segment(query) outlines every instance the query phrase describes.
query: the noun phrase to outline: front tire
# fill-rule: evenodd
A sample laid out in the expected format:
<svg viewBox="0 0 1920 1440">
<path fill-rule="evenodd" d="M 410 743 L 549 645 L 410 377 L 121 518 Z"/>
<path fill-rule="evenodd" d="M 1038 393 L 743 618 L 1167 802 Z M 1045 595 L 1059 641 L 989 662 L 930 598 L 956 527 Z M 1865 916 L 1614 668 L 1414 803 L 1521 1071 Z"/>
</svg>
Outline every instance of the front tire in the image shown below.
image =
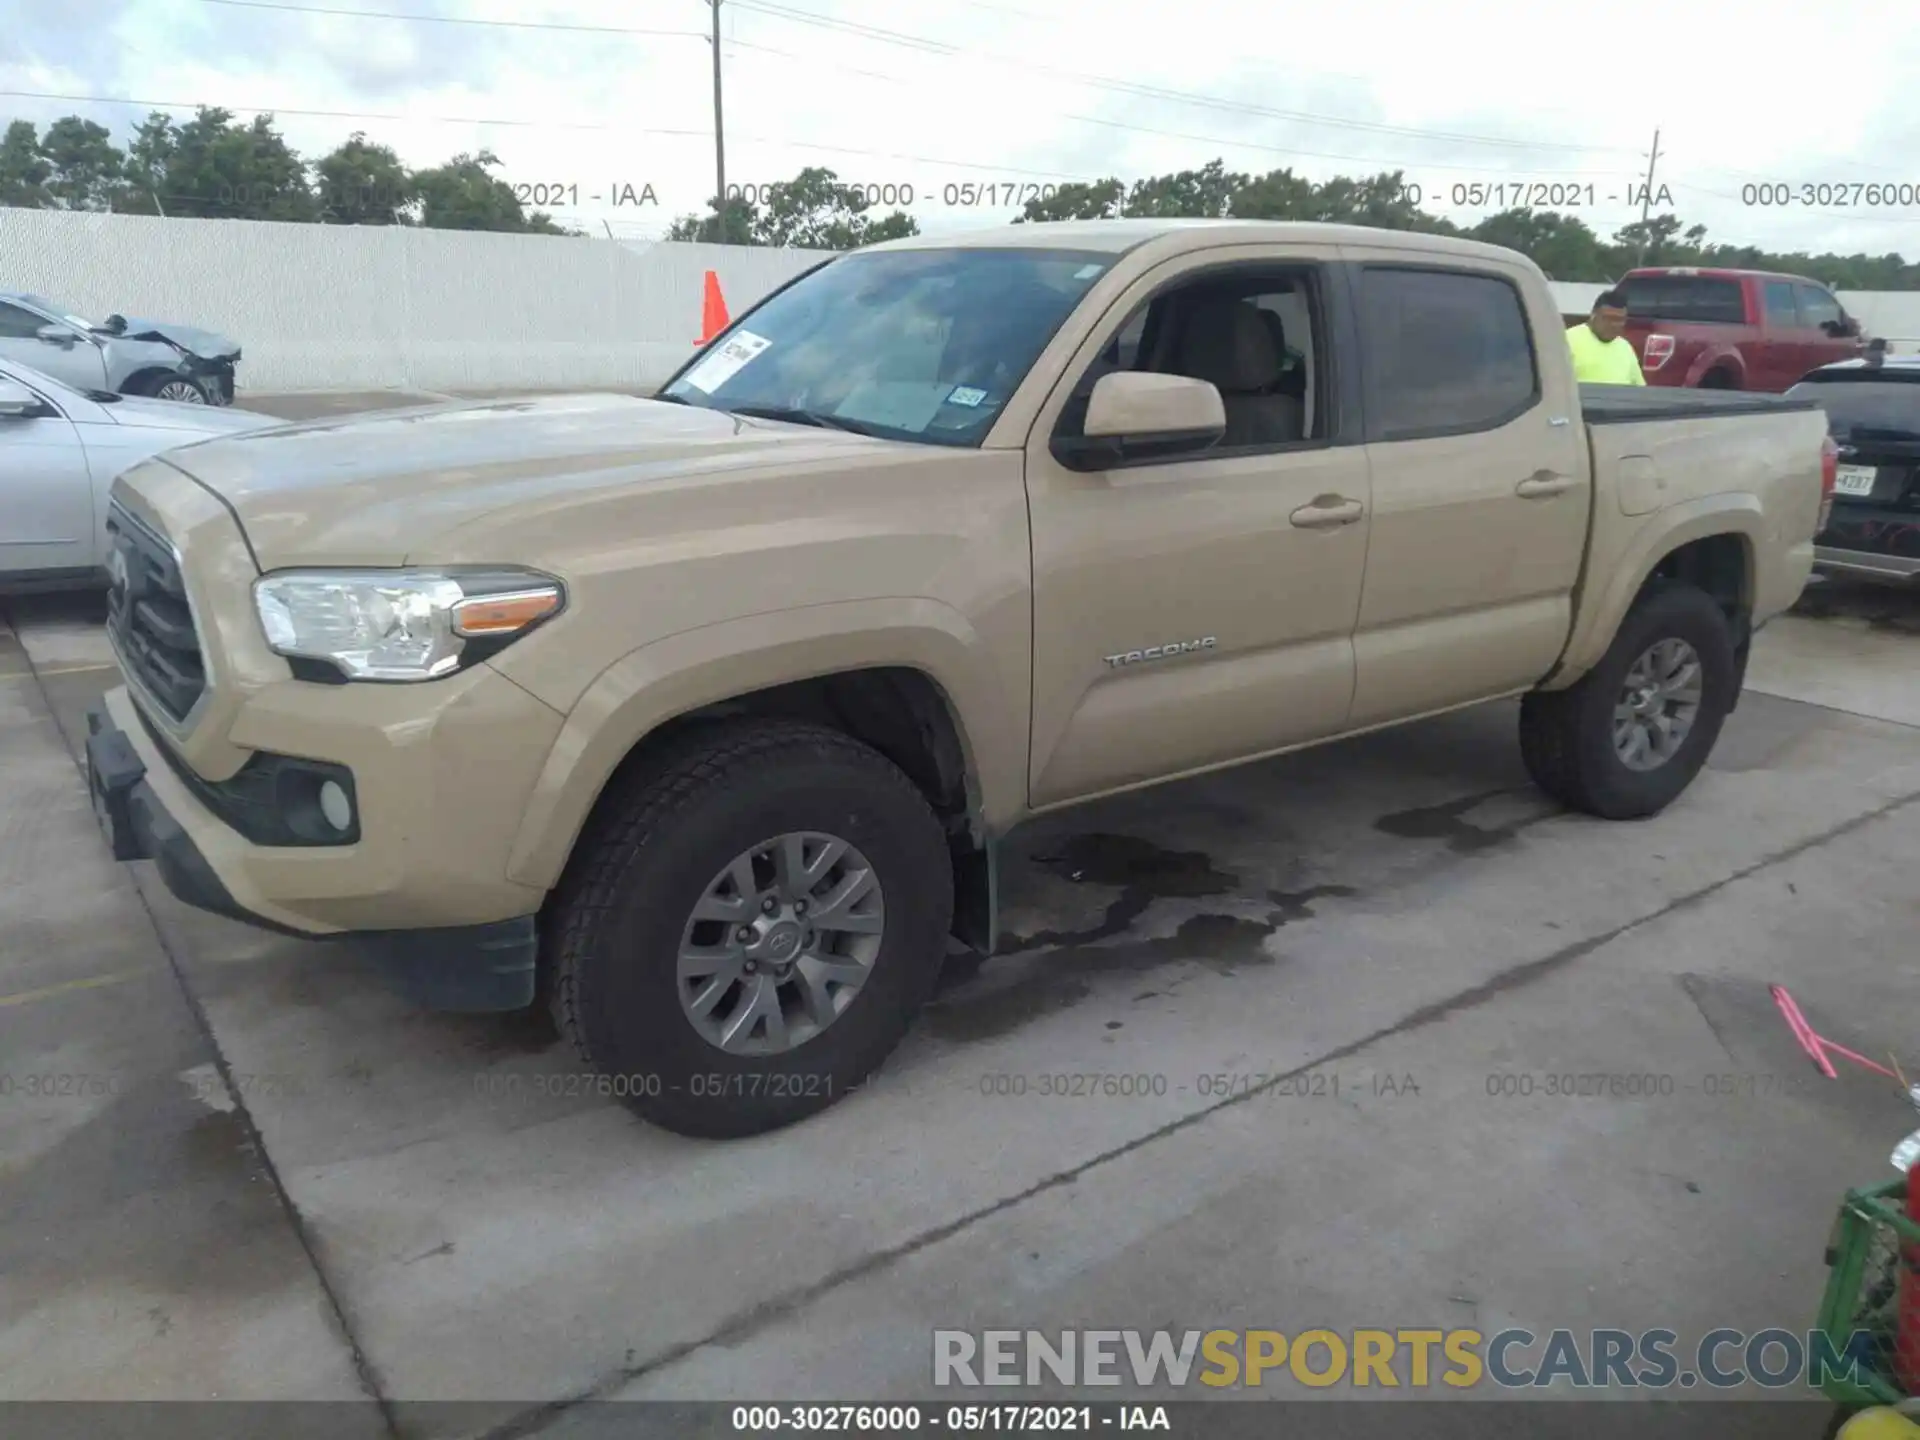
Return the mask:
<svg viewBox="0 0 1920 1440">
<path fill-rule="evenodd" d="M 213 403 L 205 385 L 195 378 L 178 375 L 159 375 L 142 385 L 142 392 L 149 397 L 179 403 L 204 405 Z"/>
<path fill-rule="evenodd" d="M 900 1042 L 937 980 L 953 911 L 951 865 L 942 826 L 924 796 L 892 762 L 839 732 L 807 724 L 757 721 L 710 727 L 678 743 L 612 793 L 578 848 L 550 918 L 551 1002 L 556 1024 L 626 1106 L 651 1123 L 687 1136 L 730 1139 L 782 1128 L 832 1105 L 865 1080 Z"/>
<path fill-rule="evenodd" d="M 1569 808 L 1609 819 L 1646 818 L 1664 809 L 1687 788 L 1704 764 L 1733 705 L 1739 683 L 1732 633 L 1726 616 L 1714 598 L 1689 585 L 1661 583 L 1644 593 L 1630 610 L 1607 652 L 1588 674 L 1565 691 L 1529 693 L 1521 704 L 1520 734 L 1523 759 L 1533 780 L 1543 791 Z"/>
</svg>

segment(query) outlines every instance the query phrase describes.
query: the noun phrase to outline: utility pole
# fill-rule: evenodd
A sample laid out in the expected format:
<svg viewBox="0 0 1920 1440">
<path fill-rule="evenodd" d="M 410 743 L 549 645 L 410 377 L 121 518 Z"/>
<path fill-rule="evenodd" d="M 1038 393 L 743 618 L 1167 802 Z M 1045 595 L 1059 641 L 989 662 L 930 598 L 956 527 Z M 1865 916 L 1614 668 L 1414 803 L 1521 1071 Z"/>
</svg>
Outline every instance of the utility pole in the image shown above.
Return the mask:
<svg viewBox="0 0 1920 1440">
<path fill-rule="evenodd" d="M 716 169 L 716 237 L 719 243 L 726 244 L 726 193 L 722 83 L 721 32 L 721 0 L 709 0 L 712 12 L 712 49 L 715 159 Z"/>
<path fill-rule="evenodd" d="M 1641 234 L 1636 266 L 1645 263 L 1650 237 L 1647 229 L 1652 195 L 1652 187 L 1659 151 L 1659 129 L 1655 129 L 1644 190 L 1640 223 Z M 716 8 L 719 0 L 715 0 Z"/>
</svg>

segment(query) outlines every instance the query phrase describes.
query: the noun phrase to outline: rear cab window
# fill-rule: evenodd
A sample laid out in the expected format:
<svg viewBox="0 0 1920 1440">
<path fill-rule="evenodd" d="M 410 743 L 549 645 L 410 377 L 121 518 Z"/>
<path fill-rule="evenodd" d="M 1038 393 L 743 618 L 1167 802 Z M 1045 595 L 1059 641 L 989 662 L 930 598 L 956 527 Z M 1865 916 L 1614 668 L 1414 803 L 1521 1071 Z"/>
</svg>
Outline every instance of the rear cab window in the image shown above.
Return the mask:
<svg viewBox="0 0 1920 1440">
<path fill-rule="evenodd" d="M 1523 298 L 1514 283 L 1500 276 L 1459 270 L 1367 265 L 1357 275 L 1368 439 L 1388 442 L 1495 429 L 1520 416 L 1540 401 L 1541 386 Z"/>
<path fill-rule="evenodd" d="M 1626 292 L 1629 322 L 1642 321 L 1739 325 L 1748 323 L 1745 297 L 1739 279 L 1691 275 L 1651 275 L 1626 278 L 1619 287 Z"/>
</svg>

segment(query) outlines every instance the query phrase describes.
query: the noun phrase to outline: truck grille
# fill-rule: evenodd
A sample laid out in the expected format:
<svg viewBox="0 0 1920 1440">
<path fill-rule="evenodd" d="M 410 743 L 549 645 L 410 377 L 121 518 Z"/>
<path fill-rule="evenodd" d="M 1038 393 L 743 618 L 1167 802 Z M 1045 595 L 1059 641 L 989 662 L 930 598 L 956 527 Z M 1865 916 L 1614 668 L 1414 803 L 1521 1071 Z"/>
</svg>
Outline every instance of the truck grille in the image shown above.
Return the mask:
<svg viewBox="0 0 1920 1440">
<path fill-rule="evenodd" d="M 107 626 L 125 669 L 174 723 L 184 722 L 206 687 L 200 647 L 182 575 L 170 543 L 117 503 L 110 504 L 107 525 L 109 544 L 108 568 L 110 580 Z"/>
</svg>

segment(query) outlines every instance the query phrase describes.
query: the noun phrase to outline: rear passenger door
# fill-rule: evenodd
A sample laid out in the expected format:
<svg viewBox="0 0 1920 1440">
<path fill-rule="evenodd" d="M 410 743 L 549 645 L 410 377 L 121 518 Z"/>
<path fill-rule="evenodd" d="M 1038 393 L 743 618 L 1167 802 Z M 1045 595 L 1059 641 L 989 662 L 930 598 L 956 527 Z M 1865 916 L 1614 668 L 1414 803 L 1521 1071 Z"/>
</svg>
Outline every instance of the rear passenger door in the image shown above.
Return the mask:
<svg viewBox="0 0 1920 1440">
<path fill-rule="evenodd" d="M 1351 247 L 1349 275 L 1358 319 L 1372 507 L 1366 569 L 1355 641 L 1357 684 L 1349 723 L 1355 728 L 1514 692 L 1538 681 L 1557 660 L 1570 629 L 1572 598 L 1588 534 L 1591 488 L 1589 461 L 1570 366 L 1558 359 L 1541 363 L 1542 346 L 1565 346 L 1559 317 L 1532 273 L 1494 260 L 1410 265 L 1392 250 Z"/>
</svg>

